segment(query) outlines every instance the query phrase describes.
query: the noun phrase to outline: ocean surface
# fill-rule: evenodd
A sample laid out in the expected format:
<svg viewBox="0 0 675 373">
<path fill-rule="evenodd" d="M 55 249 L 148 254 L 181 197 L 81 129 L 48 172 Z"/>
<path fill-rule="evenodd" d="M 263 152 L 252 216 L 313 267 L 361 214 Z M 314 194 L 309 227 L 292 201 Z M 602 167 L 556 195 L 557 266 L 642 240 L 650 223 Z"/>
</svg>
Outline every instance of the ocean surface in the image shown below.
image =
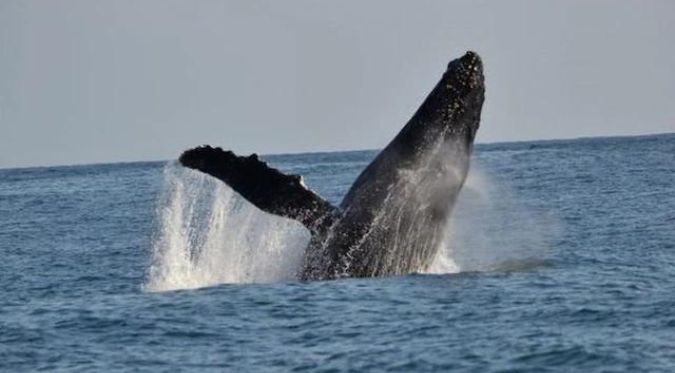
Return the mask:
<svg viewBox="0 0 675 373">
<path fill-rule="evenodd" d="M 308 235 L 299 224 L 258 211 L 216 180 L 170 162 L 132 163 L 0 170 L 0 371 L 157 371 L 312 372 L 372 371 L 403 372 L 675 372 L 675 134 L 647 136 L 477 145 L 470 174 L 453 214 L 446 241 L 429 272 L 398 277 L 301 283 L 294 278 Z M 307 185 L 336 204 L 376 151 L 264 156 L 275 167 L 304 176 Z"/>
</svg>

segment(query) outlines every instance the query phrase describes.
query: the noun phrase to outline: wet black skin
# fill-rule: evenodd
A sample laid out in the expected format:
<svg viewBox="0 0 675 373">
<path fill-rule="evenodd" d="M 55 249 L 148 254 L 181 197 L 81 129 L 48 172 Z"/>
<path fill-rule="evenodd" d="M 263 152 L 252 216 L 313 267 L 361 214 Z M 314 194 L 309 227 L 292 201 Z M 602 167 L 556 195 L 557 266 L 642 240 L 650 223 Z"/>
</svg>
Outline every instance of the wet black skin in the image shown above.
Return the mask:
<svg viewBox="0 0 675 373">
<path fill-rule="evenodd" d="M 339 206 L 335 207 L 304 186 L 299 176 L 283 174 L 260 161 L 256 155 L 241 157 L 219 148 L 200 147 L 184 152 L 178 160 L 185 166 L 196 169 L 222 180 L 254 205 L 267 212 L 300 221 L 309 229 L 312 235 L 299 276 L 302 280 L 317 280 L 347 277 L 369 277 L 406 274 L 425 270 L 436 256 L 457 196 L 465 180 L 484 99 L 484 82 L 482 62 L 476 53 L 468 52 L 462 57 L 450 62 L 443 76 L 410 120 L 398 134 L 359 175 Z"/>
</svg>

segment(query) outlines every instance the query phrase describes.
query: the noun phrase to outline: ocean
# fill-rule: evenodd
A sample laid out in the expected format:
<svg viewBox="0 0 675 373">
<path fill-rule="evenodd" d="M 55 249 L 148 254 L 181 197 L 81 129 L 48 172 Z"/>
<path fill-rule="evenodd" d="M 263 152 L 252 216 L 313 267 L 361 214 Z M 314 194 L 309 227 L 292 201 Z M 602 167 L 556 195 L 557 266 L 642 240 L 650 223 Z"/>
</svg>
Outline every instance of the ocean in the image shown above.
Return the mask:
<svg viewBox="0 0 675 373">
<path fill-rule="evenodd" d="M 433 266 L 424 273 L 388 278 L 349 279 L 302 283 L 295 276 L 309 234 L 297 223 L 260 212 L 213 178 L 166 161 L 0 170 L 0 371 L 71 371 L 396 372 L 675 372 L 675 134 L 645 136 L 487 144 L 476 146 L 470 175 L 456 205 L 445 242 Z M 337 205 L 357 175 L 376 154 L 375 150 L 262 156 L 276 168 L 303 175 L 307 185 Z"/>
</svg>

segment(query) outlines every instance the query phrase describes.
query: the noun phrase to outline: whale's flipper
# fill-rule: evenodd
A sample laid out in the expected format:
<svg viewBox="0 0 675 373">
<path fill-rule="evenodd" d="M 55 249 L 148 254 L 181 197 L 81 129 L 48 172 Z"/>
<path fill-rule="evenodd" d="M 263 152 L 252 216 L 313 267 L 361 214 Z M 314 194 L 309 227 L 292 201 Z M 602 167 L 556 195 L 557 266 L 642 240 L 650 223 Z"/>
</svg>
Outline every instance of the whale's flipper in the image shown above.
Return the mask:
<svg viewBox="0 0 675 373">
<path fill-rule="evenodd" d="M 237 156 L 233 152 L 207 146 L 203 146 L 185 151 L 179 158 L 180 163 L 184 166 L 204 172 L 223 181 L 247 200 L 263 211 L 299 221 L 313 233 L 317 233 L 328 227 L 336 214 L 336 208 L 303 185 L 301 177 L 297 175 L 287 175 L 259 160 L 256 154 L 246 157 Z"/>
</svg>

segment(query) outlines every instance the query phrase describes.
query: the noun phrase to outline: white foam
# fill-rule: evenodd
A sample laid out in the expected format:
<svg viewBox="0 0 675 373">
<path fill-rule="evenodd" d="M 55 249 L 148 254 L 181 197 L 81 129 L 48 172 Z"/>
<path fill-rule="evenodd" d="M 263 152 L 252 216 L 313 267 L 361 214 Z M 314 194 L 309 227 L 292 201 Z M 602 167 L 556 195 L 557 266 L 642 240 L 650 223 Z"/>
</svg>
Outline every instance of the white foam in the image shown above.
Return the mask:
<svg viewBox="0 0 675 373">
<path fill-rule="evenodd" d="M 161 291 L 204 287 L 225 283 L 273 282 L 296 279 L 310 234 L 300 223 L 265 213 L 252 206 L 225 184 L 216 179 L 172 162 L 164 168 L 164 189 L 158 205 L 156 236 L 153 241 L 153 257 L 144 289 L 148 291 Z"/>
</svg>

